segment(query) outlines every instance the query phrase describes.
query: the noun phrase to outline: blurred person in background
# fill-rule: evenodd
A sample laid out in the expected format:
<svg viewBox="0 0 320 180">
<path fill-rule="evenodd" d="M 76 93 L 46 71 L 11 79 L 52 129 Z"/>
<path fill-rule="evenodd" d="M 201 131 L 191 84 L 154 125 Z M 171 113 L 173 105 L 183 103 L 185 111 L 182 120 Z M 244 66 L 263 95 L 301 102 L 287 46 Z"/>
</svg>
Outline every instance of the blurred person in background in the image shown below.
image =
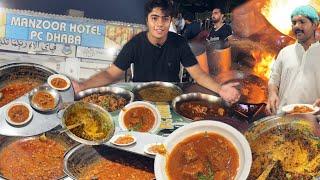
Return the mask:
<svg viewBox="0 0 320 180">
<path fill-rule="evenodd" d="M 210 32 L 209 31 L 209 36 L 206 38 L 210 41 L 224 41 L 228 40 L 229 36 L 230 38 L 233 32 L 231 26 L 225 23 L 224 20 L 224 13 L 221 8 L 214 8 L 212 11 L 212 15 L 211 17 L 213 22 L 213 26 Z"/>
</svg>

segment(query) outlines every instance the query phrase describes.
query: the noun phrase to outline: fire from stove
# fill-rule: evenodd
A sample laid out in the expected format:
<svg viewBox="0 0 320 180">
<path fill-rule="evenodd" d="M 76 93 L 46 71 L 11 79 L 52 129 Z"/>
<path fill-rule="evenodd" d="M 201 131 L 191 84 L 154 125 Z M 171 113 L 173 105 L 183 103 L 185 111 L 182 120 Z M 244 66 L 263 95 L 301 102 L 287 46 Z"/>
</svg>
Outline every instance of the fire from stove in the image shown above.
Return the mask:
<svg viewBox="0 0 320 180">
<path fill-rule="evenodd" d="M 253 73 L 263 79 L 268 80 L 270 75 L 272 65 L 275 60 L 275 55 L 274 55 L 271 53 L 266 52 L 252 51 L 251 53 L 256 62 L 254 67 L 253 68 Z"/>
<path fill-rule="evenodd" d="M 278 30 L 282 33 L 286 35 L 289 35 L 291 30 L 291 25 L 290 16 L 292 11 L 298 6 L 311 4 L 311 0 L 293 0 L 295 1 L 289 0 L 269 0 L 261 10 L 261 12 L 268 21 Z"/>
</svg>

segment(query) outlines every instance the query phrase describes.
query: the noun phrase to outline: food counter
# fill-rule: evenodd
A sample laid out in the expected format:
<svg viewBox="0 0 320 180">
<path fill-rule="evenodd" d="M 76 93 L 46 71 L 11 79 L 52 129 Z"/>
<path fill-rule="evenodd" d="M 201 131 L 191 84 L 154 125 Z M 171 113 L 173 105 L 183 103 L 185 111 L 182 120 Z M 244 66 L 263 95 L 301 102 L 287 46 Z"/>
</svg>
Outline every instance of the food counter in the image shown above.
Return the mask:
<svg viewBox="0 0 320 180">
<path fill-rule="evenodd" d="M 192 153 L 183 155 L 178 158 L 188 158 L 186 162 L 192 162 L 196 158 L 200 169 L 196 171 L 191 170 L 187 163 L 182 165 L 184 169 L 181 176 L 194 178 L 199 174 L 203 177 L 211 176 L 214 171 L 220 176 L 232 178 L 247 177 L 251 180 L 261 176 L 275 177 L 279 176 L 275 172 L 280 169 L 282 173 L 289 174 L 293 177 L 319 177 L 319 159 L 320 130 L 319 125 L 313 116 L 283 116 L 269 117 L 256 121 L 257 119 L 265 116 L 263 102 L 251 102 L 256 98 L 246 98 L 251 101 L 229 105 L 211 92 L 191 83 L 184 83 L 174 84 L 161 82 L 141 83 L 117 83 L 107 87 L 93 88 L 80 92 L 74 96 L 72 86 L 65 90 L 57 90 L 61 99 L 51 111 L 45 111 L 35 108 L 30 97 L 31 93 L 36 93 L 35 89 L 47 92 L 50 87 L 49 77 L 56 72 L 34 64 L 10 64 L 10 68 L 17 66 L 32 68 L 40 69 L 41 73 L 35 76 L 42 78 L 39 83 L 12 97 L 13 101 L 0 107 L 2 114 L 6 114 L 11 104 L 18 102 L 31 103 L 33 115 L 30 122 L 20 125 L 12 125 L 4 115 L 0 122 L 5 131 L 0 131 L 0 158 L 0 176 L 13 177 L 18 170 L 35 178 L 43 176 L 43 172 L 47 172 L 48 178 L 56 178 L 65 176 L 60 173 L 49 172 L 45 167 L 53 165 L 52 169 L 57 168 L 56 172 L 64 172 L 70 176 L 65 178 L 97 178 L 101 176 L 106 178 L 151 179 L 155 177 L 167 177 L 166 172 L 159 171 L 167 162 L 158 160 L 174 150 L 176 144 L 191 135 L 187 132 L 203 132 L 193 137 L 203 140 L 223 137 L 233 145 L 238 154 L 234 155 L 235 159 L 233 169 L 232 174 L 211 164 L 215 158 L 210 156 L 208 161 L 202 159 L 207 155 L 197 156 L 199 150 L 193 147 L 180 149 L 181 153 Z M 306 156 L 300 158 L 304 163 L 288 166 L 294 159 L 290 156 L 283 160 L 284 155 L 277 156 L 281 150 L 275 150 L 279 146 L 289 151 L 298 144 L 303 142 L 301 149 Z M 271 149 L 264 148 L 274 156 L 263 157 L 268 159 L 262 162 L 258 153 L 265 153 L 257 141 L 260 137 L 269 136 L 268 132 L 273 132 L 278 128 L 276 136 L 281 137 L 284 141 L 270 142 L 265 138 L 265 143 L 270 145 Z M 253 76 L 240 76 L 237 78 L 221 80 L 221 83 L 240 79 L 241 84 L 240 88 L 243 98 L 257 89 L 246 86 L 251 82 L 262 83 Z M 1 78 L 0 90 L 3 95 L 2 100 L 7 97 L 3 90 L 14 82 L 25 83 L 25 81 L 5 81 L 9 78 Z M 16 156 L 20 158 L 14 166 L 19 170 L 9 169 L 5 161 L 12 161 Z M 34 165 L 35 172 L 29 172 L 26 163 L 39 161 L 40 166 Z M 44 148 L 48 153 L 41 154 L 31 150 L 35 148 Z M 156 97 L 161 97 L 162 102 L 152 102 Z M 26 71 L 18 76 L 25 80 Z M 101 173 L 107 167 L 109 174 Z M 303 167 L 308 168 L 306 172 L 300 171 Z M 156 162 L 153 168 L 154 157 L 156 153 Z M 5 67 L 0 72 L 5 74 Z M 17 72 L 24 68 L 16 68 Z M 48 89 L 40 89 L 45 85 Z M 251 158 L 251 152 L 256 153 Z M 290 135 L 290 131 L 297 132 Z M 20 132 L 15 134 L 7 132 Z M 202 121 L 208 119 L 212 121 Z"/>
</svg>

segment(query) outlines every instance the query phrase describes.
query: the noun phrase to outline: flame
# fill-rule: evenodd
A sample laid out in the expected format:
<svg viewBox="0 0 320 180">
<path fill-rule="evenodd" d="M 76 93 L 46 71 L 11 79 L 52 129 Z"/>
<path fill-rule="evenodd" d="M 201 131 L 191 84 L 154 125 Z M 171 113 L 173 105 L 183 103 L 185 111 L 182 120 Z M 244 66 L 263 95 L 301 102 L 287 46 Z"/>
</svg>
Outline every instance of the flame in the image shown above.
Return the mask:
<svg viewBox="0 0 320 180">
<path fill-rule="evenodd" d="M 256 62 L 256 63 L 253 69 L 253 73 L 258 76 L 264 79 L 269 79 L 271 70 L 271 68 L 273 64 L 275 57 L 275 55 L 271 53 L 265 52 L 256 51 L 252 51 L 251 54 L 254 58 Z"/>
<path fill-rule="evenodd" d="M 282 33 L 288 36 L 291 30 L 291 18 L 290 16 L 293 10 L 297 7 L 303 5 L 313 4 L 315 2 L 311 2 L 314 0 L 267 0 L 270 2 L 266 2 L 265 6 L 261 9 L 261 12 L 268 21 L 278 30 Z"/>
</svg>

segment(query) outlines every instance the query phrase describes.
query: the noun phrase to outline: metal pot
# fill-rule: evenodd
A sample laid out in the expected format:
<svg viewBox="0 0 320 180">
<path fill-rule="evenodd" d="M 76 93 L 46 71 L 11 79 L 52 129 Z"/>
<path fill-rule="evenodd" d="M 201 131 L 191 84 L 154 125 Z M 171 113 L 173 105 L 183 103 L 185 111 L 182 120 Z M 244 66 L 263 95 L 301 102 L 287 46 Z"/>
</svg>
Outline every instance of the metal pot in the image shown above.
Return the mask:
<svg viewBox="0 0 320 180">
<path fill-rule="evenodd" d="M 91 103 L 79 102 L 74 102 L 69 105 L 64 111 L 63 109 L 63 115 L 62 114 L 61 121 L 62 131 L 65 131 L 68 136 L 72 139 L 83 144 L 90 145 L 99 145 L 105 143 L 113 137 L 115 130 L 115 124 L 110 113 L 101 107 L 97 105 Z M 67 128 L 78 123 L 83 123 L 77 127 L 71 129 Z M 88 127 L 92 127 L 95 125 L 98 130 L 94 131 L 95 132 L 90 132 L 92 129 Z M 101 134 L 102 132 L 103 136 L 97 138 L 93 138 L 93 135 Z M 85 118 L 94 119 L 94 123 L 90 120 Z"/>
<path fill-rule="evenodd" d="M 45 133 L 45 138 L 52 140 L 60 144 L 66 148 L 66 152 L 70 150 L 73 147 L 78 144 L 67 136 L 68 135 L 63 134 L 59 134 L 55 131 L 54 130 Z M 0 136 L 0 152 L 11 144 L 18 141 L 34 140 L 35 139 L 42 138 L 42 136 L 36 135 L 38 136 L 24 137 L 14 137 L 4 136 Z M 3 176 L 2 172 L 0 170 L 0 179 L 7 179 L 7 177 Z M 63 179 L 67 177 L 65 174 L 63 176 L 58 179 Z M 9 164 L 10 166 L 10 162 L 8 162 Z"/>
<path fill-rule="evenodd" d="M 207 50 L 207 54 L 209 70 L 210 74 L 217 75 L 223 72 L 225 72 L 230 71 L 231 67 L 231 48 L 228 43 L 227 43 L 224 41 L 215 41 L 209 43 L 206 48 Z"/>
</svg>

